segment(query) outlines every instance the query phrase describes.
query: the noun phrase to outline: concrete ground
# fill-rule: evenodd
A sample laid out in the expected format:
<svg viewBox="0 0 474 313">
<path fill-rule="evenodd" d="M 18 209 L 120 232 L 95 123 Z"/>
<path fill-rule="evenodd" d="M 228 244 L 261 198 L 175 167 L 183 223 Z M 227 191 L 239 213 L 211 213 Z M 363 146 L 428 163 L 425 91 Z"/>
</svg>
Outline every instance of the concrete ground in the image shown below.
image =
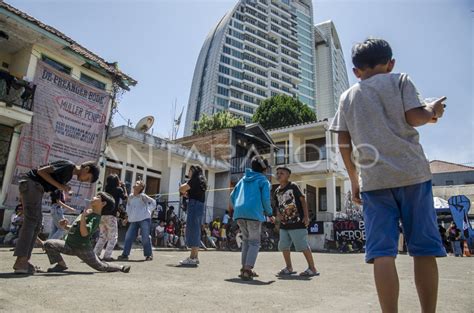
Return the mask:
<svg viewBox="0 0 474 313">
<path fill-rule="evenodd" d="M 42 312 L 46 311 L 65 312 L 143 312 L 147 311 L 158 312 L 248 312 L 252 311 L 267 312 L 285 311 L 290 312 L 380 312 L 372 276 L 372 266 L 364 264 L 363 254 L 313 254 L 322 276 L 307 280 L 296 277 L 283 280 L 274 275 L 283 266 L 281 254 L 275 252 L 264 252 L 259 254 L 256 269 L 261 277 L 252 282 L 242 282 L 238 277 L 240 253 L 208 251 L 200 254 L 201 266 L 197 268 L 181 268 L 176 266 L 179 260 L 187 256 L 185 252 L 163 250 L 154 252 L 155 259 L 151 262 L 143 262 L 142 251 L 133 250 L 130 263 L 132 267 L 131 273 L 96 273 L 76 258 L 65 256 L 70 271 L 59 274 L 37 274 L 33 276 L 14 276 L 11 269 L 14 259 L 9 248 L 0 248 L 0 312 Z M 474 312 L 474 258 L 448 258 L 439 259 L 440 283 L 438 312 Z M 397 261 L 401 283 L 400 300 L 400 312 L 420 312 L 412 274 L 412 259 L 402 254 Z M 49 265 L 46 255 L 36 248 L 32 259 L 33 263 L 46 269 Z M 301 271 L 306 268 L 302 254 L 293 254 L 294 268 Z"/>
</svg>

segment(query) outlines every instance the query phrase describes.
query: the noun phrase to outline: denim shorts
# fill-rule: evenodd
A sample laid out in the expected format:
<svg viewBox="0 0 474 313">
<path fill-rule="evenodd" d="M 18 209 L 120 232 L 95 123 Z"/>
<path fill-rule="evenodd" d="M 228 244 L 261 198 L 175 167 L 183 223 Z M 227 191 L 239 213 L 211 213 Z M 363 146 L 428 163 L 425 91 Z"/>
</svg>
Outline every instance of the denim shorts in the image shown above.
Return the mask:
<svg viewBox="0 0 474 313">
<path fill-rule="evenodd" d="M 280 251 L 285 251 L 290 250 L 292 243 L 293 243 L 295 247 L 295 251 L 300 252 L 307 250 L 309 248 L 308 237 L 308 232 L 306 228 L 302 229 L 280 229 L 279 236 L 279 240 L 278 247 Z"/>
<path fill-rule="evenodd" d="M 375 258 L 387 256 L 397 257 L 398 249 L 398 242 L 400 233 L 399 222 L 401 221 L 404 235 L 407 245 L 408 251 L 411 256 L 429 256 L 442 257 L 446 255 L 438 230 L 436 214 L 434 207 L 431 180 L 423 183 L 401 187 L 362 192 L 363 208 L 366 237 L 366 263 L 373 263 Z"/>
<path fill-rule="evenodd" d="M 185 232 L 186 240 L 186 245 L 191 248 L 199 247 L 201 240 L 201 228 L 204 215 L 204 203 L 194 199 L 190 199 L 188 203 L 187 211 L 186 228 L 186 234 Z"/>
</svg>

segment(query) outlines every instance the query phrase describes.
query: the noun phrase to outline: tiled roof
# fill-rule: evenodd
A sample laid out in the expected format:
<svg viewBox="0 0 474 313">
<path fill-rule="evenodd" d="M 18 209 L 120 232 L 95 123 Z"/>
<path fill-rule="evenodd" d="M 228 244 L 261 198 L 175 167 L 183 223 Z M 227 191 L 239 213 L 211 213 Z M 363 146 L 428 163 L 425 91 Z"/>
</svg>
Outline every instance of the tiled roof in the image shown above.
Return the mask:
<svg viewBox="0 0 474 313">
<path fill-rule="evenodd" d="M 316 124 L 324 122 L 327 122 L 327 119 L 324 120 L 314 121 L 300 123 L 298 124 L 289 125 L 287 126 L 270 129 L 267 130 L 267 132 L 271 132 L 273 131 L 280 130 L 293 127 L 306 126 L 304 125 Z"/>
<path fill-rule="evenodd" d="M 116 63 L 110 63 L 106 61 L 102 58 L 81 45 L 55 28 L 45 24 L 42 22 L 12 6 L 0 0 L 0 7 L 16 15 L 54 35 L 62 39 L 71 45 L 68 47 L 73 51 L 84 57 L 84 58 L 97 64 L 101 68 L 111 75 L 116 77 L 125 82 L 126 85 L 133 86 L 138 82 L 126 74 L 122 72 L 117 68 Z"/>
<path fill-rule="evenodd" d="M 434 160 L 430 162 L 430 168 L 432 173 L 434 174 L 438 173 L 459 172 L 470 171 L 474 171 L 474 167 L 459 164 L 438 160 Z"/>
</svg>

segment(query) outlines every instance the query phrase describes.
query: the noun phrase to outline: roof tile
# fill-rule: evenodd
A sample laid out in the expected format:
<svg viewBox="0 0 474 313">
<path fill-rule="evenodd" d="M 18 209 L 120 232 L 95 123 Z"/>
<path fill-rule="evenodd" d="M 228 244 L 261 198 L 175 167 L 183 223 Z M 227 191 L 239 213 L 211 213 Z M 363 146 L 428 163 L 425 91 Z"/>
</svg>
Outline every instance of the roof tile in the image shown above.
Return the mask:
<svg viewBox="0 0 474 313">
<path fill-rule="evenodd" d="M 3 8 L 12 13 L 32 23 L 58 37 L 69 43 L 71 45 L 69 48 L 89 60 L 96 63 L 101 68 L 110 74 L 115 76 L 123 80 L 128 81 L 129 85 L 136 86 L 137 81 L 121 71 L 117 68 L 115 63 L 110 63 L 106 61 L 102 58 L 81 45 L 66 35 L 55 28 L 46 24 L 42 22 L 22 11 L 10 5 L 3 1 L 0 1 L 0 8 Z"/>
<path fill-rule="evenodd" d="M 434 174 L 438 173 L 459 172 L 470 171 L 474 171 L 474 167 L 444 161 L 438 160 L 434 160 L 430 162 L 430 168 L 432 173 Z"/>
</svg>

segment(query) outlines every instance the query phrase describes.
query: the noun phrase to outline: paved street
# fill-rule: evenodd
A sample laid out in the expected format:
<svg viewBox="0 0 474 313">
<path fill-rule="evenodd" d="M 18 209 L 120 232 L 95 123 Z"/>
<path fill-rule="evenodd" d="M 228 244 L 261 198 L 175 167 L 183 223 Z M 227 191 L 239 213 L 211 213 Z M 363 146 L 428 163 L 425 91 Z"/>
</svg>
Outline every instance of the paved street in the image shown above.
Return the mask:
<svg viewBox="0 0 474 313">
<path fill-rule="evenodd" d="M 37 312 L 52 311 L 109 312 L 113 311 L 132 312 L 158 311 L 163 312 L 248 311 L 274 312 L 278 311 L 311 312 L 378 312 L 379 308 L 372 279 L 372 266 L 363 264 L 363 254 L 340 255 L 336 254 L 314 254 L 321 276 L 308 280 L 295 278 L 284 280 L 276 278 L 274 274 L 282 267 L 282 259 L 279 253 L 273 252 L 260 253 L 256 268 L 261 278 L 252 282 L 243 282 L 237 278 L 240 254 L 231 252 L 202 252 L 200 268 L 179 268 L 174 265 L 187 253 L 175 251 L 154 251 L 155 260 L 151 262 L 142 262 L 141 251 L 133 251 L 131 259 L 132 270 L 129 274 L 92 272 L 87 266 L 73 257 L 66 257 L 70 272 L 59 274 L 38 274 L 34 276 L 16 276 L 12 274 L 11 266 L 13 262 L 12 251 L 3 247 L 0 251 L 0 312 Z M 474 259 L 449 257 L 439 260 L 441 279 L 440 287 L 439 312 L 474 312 Z M 420 312 L 412 276 L 412 260 L 406 256 L 401 256 L 397 259 L 401 282 L 400 312 Z M 33 263 L 47 269 L 48 260 L 41 250 L 35 249 Z M 294 267 L 298 270 L 305 270 L 303 255 L 294 254 Z"/>
</svg>

